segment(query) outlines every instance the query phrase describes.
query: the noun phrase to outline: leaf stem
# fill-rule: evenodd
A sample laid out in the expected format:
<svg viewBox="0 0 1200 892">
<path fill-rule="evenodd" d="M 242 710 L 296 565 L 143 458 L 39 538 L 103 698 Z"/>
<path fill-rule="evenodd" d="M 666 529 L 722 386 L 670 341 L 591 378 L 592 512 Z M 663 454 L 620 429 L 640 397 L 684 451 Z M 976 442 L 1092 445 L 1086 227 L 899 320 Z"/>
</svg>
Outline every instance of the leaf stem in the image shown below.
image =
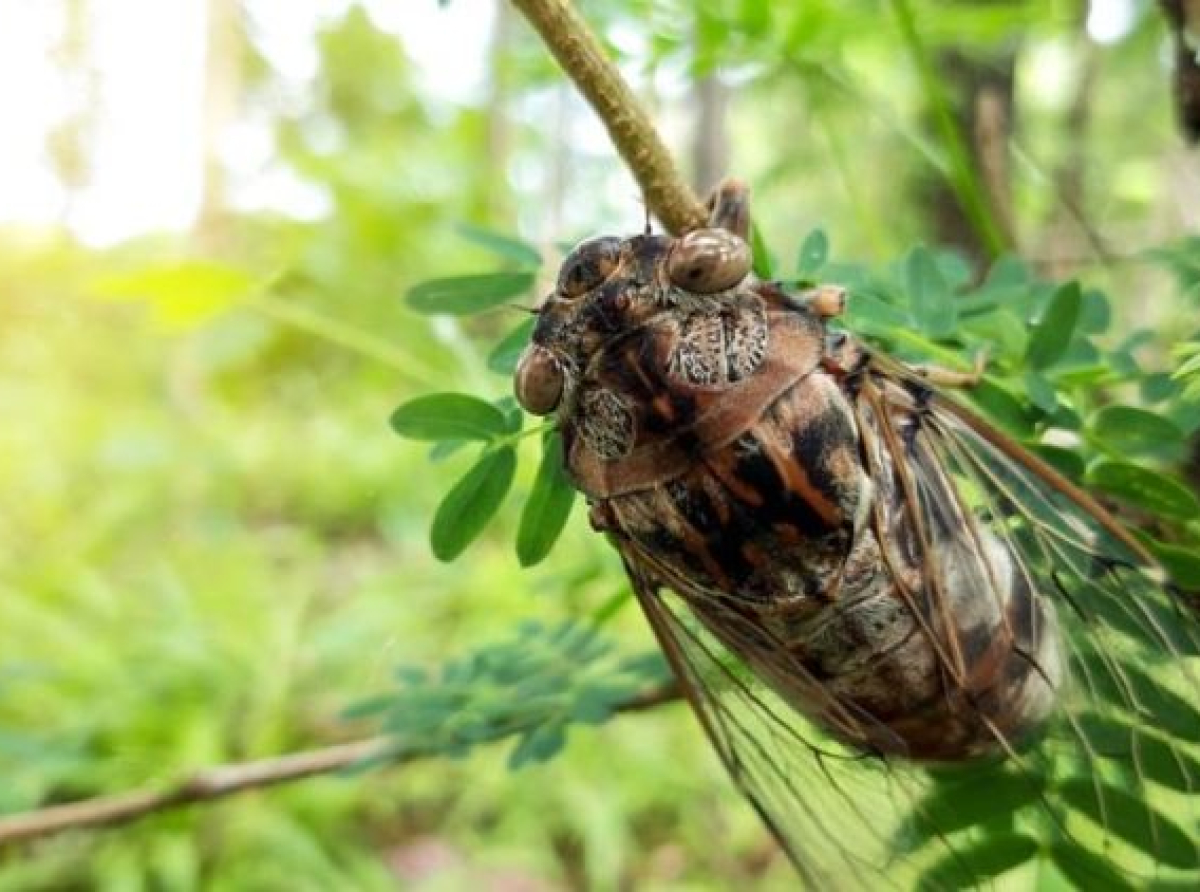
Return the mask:
<svg viewBox="0 0 1200 892">
<path fill-rule="evenodd" d="M 490 441 L 488 448 L 489 450 L 507 447 L 529 437 L 542 434 L 553 429 L 557 426 L 557 421 L 547 421 L 527 429 L 523 429 L 513 433 L 499 436 Z"/>
</svg>

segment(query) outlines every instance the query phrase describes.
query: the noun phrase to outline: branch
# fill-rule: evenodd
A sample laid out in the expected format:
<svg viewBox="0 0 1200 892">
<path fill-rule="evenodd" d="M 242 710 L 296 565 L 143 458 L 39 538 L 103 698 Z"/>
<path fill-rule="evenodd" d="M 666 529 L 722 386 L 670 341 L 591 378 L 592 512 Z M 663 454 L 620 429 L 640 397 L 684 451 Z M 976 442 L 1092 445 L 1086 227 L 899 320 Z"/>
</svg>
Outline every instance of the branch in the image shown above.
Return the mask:
<svg viewBox="0 0 1200 892">
<path fill-rule="evenodd" d="M 210 767 L 164 789 L 145 789 L 99 797 L 8 816 L 0 816 L 0 846 L 37 839 L 74 829 L 116 827 L 164 811 L 226 798 L 235 794 L 344 770 L 377 758 L 387 758 L 392 765 L 407 764 L 434 753 L 396 752 L 396 738 L 378 737 L 249 762 Z M 616 707 L 618 713 L 643 711 L 680 698 L 677 686 L 671 685 L 638 695 Z"/>
<path fill-rule="evenodd" d="M 566 0 L 513 0 L 538 33 L 605 125 L 616 147 L 642 189 L 647 206 L 671 232 L 676 234 L 703 226 L 709 215 L 685 183 L 648 115 L 584 21 Z"/>
</svg>

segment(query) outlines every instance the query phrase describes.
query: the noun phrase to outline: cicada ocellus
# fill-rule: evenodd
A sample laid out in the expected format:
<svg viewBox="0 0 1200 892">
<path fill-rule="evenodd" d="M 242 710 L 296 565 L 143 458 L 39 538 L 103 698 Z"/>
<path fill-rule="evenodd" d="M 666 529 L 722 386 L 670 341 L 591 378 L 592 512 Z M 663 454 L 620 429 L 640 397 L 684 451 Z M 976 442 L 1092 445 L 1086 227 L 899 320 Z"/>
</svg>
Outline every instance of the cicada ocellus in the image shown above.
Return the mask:
<svg viewBox="0 0 1200 892">
<path fill-rule="evenodd" d="M 1200 728 L 1196 679 L 1200 614 L 1156 569 L 1142 546 L 1098 502 L 939 388 L 939 376 L 882 355 L 831 325 L 846 297 L 836 286 L 794 291 L 753 274 L 746 189 L 729 181 L 712 197 L 710 226 L 675 238 L 653 234 L 586 240 L 567 257 L 516 372 L 516 395 L 527 411 L 558 416 L 569 476 L 589 500 L 591 521 L 619 550 L 642 608 L 698 718 L 732 775 L 813 888 L 878 888 L 918 870 L 925 885 L 975 883 L 1036 856 L 1081 885 L 1195 877 Z"/>
</svg>

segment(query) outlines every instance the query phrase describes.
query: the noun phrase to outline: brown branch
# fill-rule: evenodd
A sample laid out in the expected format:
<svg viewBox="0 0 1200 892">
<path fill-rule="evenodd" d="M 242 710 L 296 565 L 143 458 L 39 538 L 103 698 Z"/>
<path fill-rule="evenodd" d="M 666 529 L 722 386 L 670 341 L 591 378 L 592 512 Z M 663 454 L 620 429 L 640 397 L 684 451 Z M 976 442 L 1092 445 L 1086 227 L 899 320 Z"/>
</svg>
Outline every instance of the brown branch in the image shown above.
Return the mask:
<svg viewBox="0 0 1200 892">
<path fill-rule="evenodd" d="M 648 115 L 582 18 L 566 0 L 513 0 L 538 33 L 605 125 L 616 147 L 642 189 L 647 206 L 671 232 L 678 234 L 705 225 L 708 214 L 684 181 Z"/>
<path fill-rule="evenodd" d="M 388 757 L 393 765 L 410 763 L 430 754 L 395 752 L 395 738 L 378 737 L 249 762 L 210 767 L 164 789 L 145 789 L 99 797 L 8 816 L 0 816 L 0 846 L 28 841 L 75 829 L 117 827 L 163 811 L 219 800 L 243 792 L 336 772 L 376 758 Z M 673 684 L 635 696 L 618 706 L 617 713 L 642 711 L 678 699 L 679 691 Z"/>
</svg>

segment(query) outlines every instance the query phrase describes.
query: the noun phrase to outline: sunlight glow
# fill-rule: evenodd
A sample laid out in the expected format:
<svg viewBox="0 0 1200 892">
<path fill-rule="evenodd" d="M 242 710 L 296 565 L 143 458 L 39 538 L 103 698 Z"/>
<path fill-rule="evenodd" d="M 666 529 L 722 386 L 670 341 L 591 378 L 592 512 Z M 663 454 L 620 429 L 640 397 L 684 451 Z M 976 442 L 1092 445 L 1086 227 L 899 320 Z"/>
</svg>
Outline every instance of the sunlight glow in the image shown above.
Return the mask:
<svg viewBox="0 0 1200 892">
<path fill-rule="evenodd" d="M 70 77 L 52 54 L 65 29 L 65 3 L 49 0 L 0 0 L 0 223 L 66 224 L 90 245 L 107 245 L 150 231 L 187 229 L 199 209 L 202 187 L 202 139 L 206 20 L 206 0 L 128 0 L 92 3 L 86 63 L 95 71 L 98 97 L 86 97 L 82 79 Z M 494 16 L 494 3 L 475 0 L 442 6 L 433 0 L 369 0 L 365 5 L 377 26 L 401 37 L 427 95 L 452 103 L 477 101 L 486 75 L 486 48 Z M 239 208 L 268 208 L 307 218 L 324 212 L 323 197 L 272 158 L 269 116 L 251 114 L 234 125 L 221 141 L 221 154 L 230 170 L 230 204 Z M 243 0 L 253 38 L 279 78 L 300 88 L 318 73 L 314 30 L 344 13 L 351 0 Z M 45 151 L 49 135 L 79 108 L 93 106 L 94 131 L 85 186 L 69 200 Z"/>
<path fill-rule="evenodd" d="M 1136 11 L 1132 0 L 1091 0 L 1085 27 L 1090 37 L 1098 43 L 1107 44 L 1115 42 L 1127 35 L 1134 25 Z"/>
</svg>

